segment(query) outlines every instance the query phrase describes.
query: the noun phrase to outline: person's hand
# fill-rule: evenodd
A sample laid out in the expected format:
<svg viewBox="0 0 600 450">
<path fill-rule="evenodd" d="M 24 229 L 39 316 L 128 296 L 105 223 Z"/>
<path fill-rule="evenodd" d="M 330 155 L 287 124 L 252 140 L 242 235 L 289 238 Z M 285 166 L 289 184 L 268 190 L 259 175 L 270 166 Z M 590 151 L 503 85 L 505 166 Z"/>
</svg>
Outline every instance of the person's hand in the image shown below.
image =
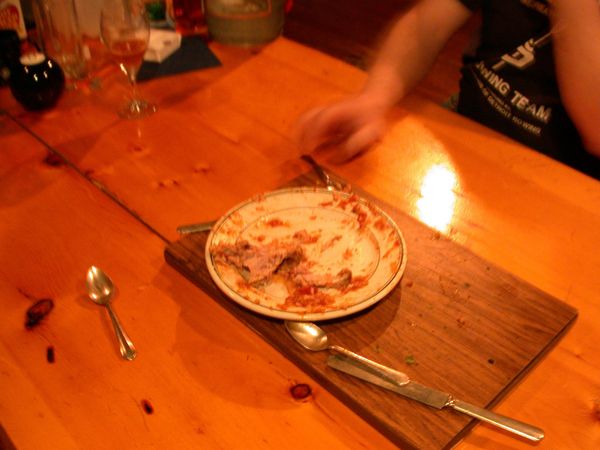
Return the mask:
<svg viewBox="0 0 600 450">
<path fill-rule="evenodd" d="M 347 160 L 367 149 L 379 139 L 383 133 L 385 126 L 385 117 L 388 107 L 384 102 L 369 94 L 363 93 L 333 104 L 313 109 L 302 116 L 297 125 L 297 141 L 303 151 L 309 152 L 329 146 L 332 150 L 334 159 L 339 162 Z"/>
</svg>

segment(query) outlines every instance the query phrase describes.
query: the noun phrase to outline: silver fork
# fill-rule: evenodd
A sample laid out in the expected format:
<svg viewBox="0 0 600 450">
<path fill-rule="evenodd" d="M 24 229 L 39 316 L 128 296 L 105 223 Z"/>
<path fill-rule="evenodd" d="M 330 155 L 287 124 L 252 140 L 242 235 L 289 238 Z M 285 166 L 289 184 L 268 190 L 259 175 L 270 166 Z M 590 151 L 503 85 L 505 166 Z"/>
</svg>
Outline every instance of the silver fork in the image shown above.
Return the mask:
<svg viewBox="0 0 600 450">
<path fill-rule="evenodd" d="M 342 190 L 344 186 L 341 184 L 333 180 L 326 171 L 322 168 L 320 164 L 316 162 L 312 156 L 308 154 L 303 154 L 300 158 L 309 163 L 315 172 L 321 180 L 326 186 L 328 190 Z"/>
</svg>

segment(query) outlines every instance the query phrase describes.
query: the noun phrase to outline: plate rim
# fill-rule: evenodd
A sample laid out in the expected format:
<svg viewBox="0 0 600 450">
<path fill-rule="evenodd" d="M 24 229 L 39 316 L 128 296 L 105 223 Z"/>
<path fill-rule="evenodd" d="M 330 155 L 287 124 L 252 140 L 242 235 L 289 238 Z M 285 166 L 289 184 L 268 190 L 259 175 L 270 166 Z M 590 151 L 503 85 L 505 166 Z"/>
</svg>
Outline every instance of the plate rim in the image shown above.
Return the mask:
<svg viewBox="0 0 600 450">
<path fill-rule="evenodd" d="M 378 293 L 347 308 L 330 311 L 304 314 L 293 312 L 273 309 L 263 305 L 257 304 L 245 298 L 227 285 L 218 274 L 210 251 L 211 243 L 219 227 L 235 212 L 250 204 L 255 203 L 262 197 L 294 193 L 312 192 L 317 193 L 333 193 L 328 188 L 298 186 L 267 191 L 253 196 L 235 205 L 224 213 L 213 225 L 207 238 L 205 248 L 205 261 L 210 277 L 225 296 L 239 305 L 258 314 L 277 319 L 300 321 L 323 321 L 348 316 L 362 311 L 384 299 L 399 283 L 404 274 L 407 263 L 407 254 L 405 238 L 401 230 L 396 223 L 382 208 L 360 195 L 353 192 L 333 191 L 335 193 L 349 197 L 356 194 L 360 200 L 376 208 L 378 214 L 382 215 L 395 230 L 399 237 L 402 252 L 400 265 L 394 275 Z"/>
</svg>

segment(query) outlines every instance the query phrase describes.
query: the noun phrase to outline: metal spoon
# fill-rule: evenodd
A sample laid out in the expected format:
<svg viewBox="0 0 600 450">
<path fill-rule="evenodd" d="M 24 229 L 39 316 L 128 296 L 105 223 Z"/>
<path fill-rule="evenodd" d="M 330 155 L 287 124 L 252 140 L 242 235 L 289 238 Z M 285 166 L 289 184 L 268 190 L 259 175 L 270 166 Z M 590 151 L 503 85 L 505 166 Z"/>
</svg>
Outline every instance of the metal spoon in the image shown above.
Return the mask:
<svg viewBox="0 0 600 450">
<path fill-rule="evenodd" d="M 110 302 L 114 292 L 114 286 L 112 281 L 109 276 L 100 269 L 92 265 L 87 271 L 86 280 L 89 298 L 96 303 L 106 307 L 108 311 L 119 342 L 121 356 L 127 360 L 133 360 L 136 356 L 136 351 L 132 342 L 123 329 L 116 315 L 110 306 Z"/>
<path fill-rule="evenodd" d="M 339 353 L 358 361 L 363 364 L 367 365 L 379 373 L 385 378 L 398 385 L 405 385 L 410 381 L 407 375 L 403 373 L 368 359 L 351 351 L 339 346 L 329 344 L 327 335 L 324 330 L 313 323 L 309 322 L 305 322 L 285 321 L 285 327 L 288 332 L 300 345 L 309 350 L 314 351 L 318 351 L 327 350 Z"/>
</svg>

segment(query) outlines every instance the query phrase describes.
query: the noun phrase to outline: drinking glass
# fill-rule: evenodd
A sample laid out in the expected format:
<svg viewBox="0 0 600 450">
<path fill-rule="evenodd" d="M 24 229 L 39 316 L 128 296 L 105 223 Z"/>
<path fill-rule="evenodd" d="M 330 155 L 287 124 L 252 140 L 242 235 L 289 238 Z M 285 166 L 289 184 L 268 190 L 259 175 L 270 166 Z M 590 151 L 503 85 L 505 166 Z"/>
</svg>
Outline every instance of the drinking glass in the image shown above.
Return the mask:
<svg viewBox="0 0 600 450">
<path fill-rule="evenodd" d="M 143 0 L 104 0 L 101 11 L 100 30 L 102 40 L 112 58 L 127 77 L 131 86 L 132 96 L 131 100 L 118 111 L 120 116 L 126 118 L 140 118 L 156 112 L 156 106 L 138 97 L 136 78 L 149 42 L 150 28 Z"/>
<path fill-rule="evenodd" d="M 32 7 L 35 19 L 36 33 L 40 49 L 48 57 L 56 61 L 64 72 L 69 82 L 68 87 L 77 89 L 77 81 L 86 79 L 88 72 L 88 61 L 86 57 L 86 51 L 90 51 L 85 46 L 80 29 L 78 13 L 75 0 L 38 0 L 32 3 Z"/>
</svg>

